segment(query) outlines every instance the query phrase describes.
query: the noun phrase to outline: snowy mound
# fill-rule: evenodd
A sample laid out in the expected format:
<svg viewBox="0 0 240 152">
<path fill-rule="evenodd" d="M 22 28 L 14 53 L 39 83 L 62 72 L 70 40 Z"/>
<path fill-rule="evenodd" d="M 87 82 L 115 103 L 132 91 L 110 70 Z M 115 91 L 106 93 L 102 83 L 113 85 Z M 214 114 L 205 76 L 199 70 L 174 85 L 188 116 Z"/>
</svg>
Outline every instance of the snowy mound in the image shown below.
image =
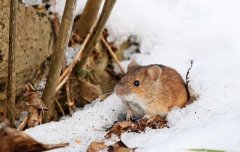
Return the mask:
<svg viewBox="0 0 240 152">
<path fill-rule="evenodd" d="M 133 56 L 140 64 L 145 65 L 154 63 L 167 65 L 174 68 L 184 77 L 190 64 L 190 60 L 193 60 L 193 67 L 190 74 L 190 84 L 199 95 L 200 99 L 182 109 L 173 109 L 168 115 L 168 125 L 171 127 L 157 130 L 148 130 L 144 133 L 139 134 L 135 133 L 124 133 L 121 138 L 126 145 L 130 147 L 138 147 L 137 151 L 151 152 L 154 151 L 183 151 L 189 149 L 203 148 L 240 151 L 240 100 L 239 96 L 240 90 L 240 61 L 240 8 L 239 10 L 240 1 L 236 0 L 169 0 L 118 0 L 109 21 L 107 25 L 114 40 L 119 43 L 126 39 L 130 35 L 136 35 L 141 43 L 141 53 Z M 58 122 L 53 122 L 35 127 L 26 131 L 29 134 L 38 140 L 47 143 L 70 142 L 70 146 L 54 151 L 86 151 L 87 146 L 94 140 L 104 139 L 105 132 L 105 128 L 113 123 L 117 118 L 118 114 L 122 112 L 121 101 L 113 94 L 102 102 L 98 101 L 78 111 L 70 118 L 66 118 Z M 65 1 L 61 0 L 56 7 L 60 12 Z M 79 144 L 76 140 L 82 141 Z M 79 11 L 83 8 L 79 6 Z M 129 62 L 124 62 L 125 66 Z"/>
</svg>

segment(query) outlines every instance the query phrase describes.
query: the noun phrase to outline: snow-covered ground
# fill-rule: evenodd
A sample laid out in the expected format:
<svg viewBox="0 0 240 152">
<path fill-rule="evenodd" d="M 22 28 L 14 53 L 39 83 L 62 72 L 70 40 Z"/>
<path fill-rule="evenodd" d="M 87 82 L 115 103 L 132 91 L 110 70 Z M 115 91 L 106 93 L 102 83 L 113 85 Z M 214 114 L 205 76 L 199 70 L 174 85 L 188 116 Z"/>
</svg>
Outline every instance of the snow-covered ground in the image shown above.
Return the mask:
<svg viewBox="0 0 240 152">
<path fill-rule="evenodd" d="M 240 0 L 126 0 L 118 0 L 107 24 L 113 40 L 119 43 L 126 39 L 130 35 L 137 35 L 141 44 L 141 54 L 136 54 L 131 58 L 135 58 L 140 64 L 144 65 L 154 63 L 164 64 L 172 67 L 178 70 L 181 75 L 185 77 L 191 58 L 194 62 L 190 75 L 191 82 L 190 83 L 194 90 L 199 94 L 200 98 L 192 104 L 182 109 L 175 109 L 168 113 L 168 119 L 170 128 L 155 130 L 148 129 L 145 133 L 124 133 L 121 138 L 126 145 L 130 147 L 138 147 L 137 151 L 151 152 L 184 151 L 188 149 L 197 148 L 218 149 L 232 151 L 240 151 L 240 70 Z M 105 128 L 111 125 L 122 111 L 121 101 L 113 94 L 103 102 L 97 101 L 81 110 L 79 109 L 72 117 L 68 117 L 58 122 L 54 122 L 38 126 L 27 130 L 26 132 L 38 140 L 47 143 L 71 142 L 69 147 L 53 151 L 67 151 L 71 152 L 80 151 L 86 151 L 87 146 L 94 140 L 99 140 L 104 139 L 105 132 Z M 59 0 L 56 10 L 61 11 L 65 0 Z M 78 13 L 84 6 L 78 6 Z M 128 61 L 122 63 L 126 66 Z M 114 142 L 114 139 L 107 141 Z"/>
</svg>

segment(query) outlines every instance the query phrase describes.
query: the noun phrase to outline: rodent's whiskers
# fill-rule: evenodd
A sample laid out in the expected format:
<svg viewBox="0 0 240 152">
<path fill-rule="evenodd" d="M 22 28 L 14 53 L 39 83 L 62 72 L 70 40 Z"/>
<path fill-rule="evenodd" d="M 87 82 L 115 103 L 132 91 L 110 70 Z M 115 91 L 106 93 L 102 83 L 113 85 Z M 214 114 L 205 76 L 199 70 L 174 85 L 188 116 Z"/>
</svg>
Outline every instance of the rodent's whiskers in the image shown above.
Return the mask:
<svg viewBox="0 0 240 152">
<path fill-rule="evenodd" d="M 114 92 L 114 89 L 110 89 L 108 90 L 104 90 L 103 94 L 107 93 L 111 93 L 110 94 Z"/>
</svg>

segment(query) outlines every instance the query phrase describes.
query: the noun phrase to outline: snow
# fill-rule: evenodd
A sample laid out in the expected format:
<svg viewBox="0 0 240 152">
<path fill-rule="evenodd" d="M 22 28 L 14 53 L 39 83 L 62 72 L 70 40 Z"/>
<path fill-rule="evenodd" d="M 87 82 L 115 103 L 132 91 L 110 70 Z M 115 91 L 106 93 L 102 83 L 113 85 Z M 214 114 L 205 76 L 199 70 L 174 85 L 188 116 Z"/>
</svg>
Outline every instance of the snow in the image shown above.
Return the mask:
<svg viewBox="0 0 240 152">
<path fill-rule="evenodd" d="M 240 151 L 240 111 L 239 113 L 240 105 L 239 97 L 240 89 L 240 65 L 239 61 L 240 57 L 240 1 L 235 0 L 140 0 L 118 0 L 108 22 L 107 26 L 111 34 L 111 40 L 114 40 L 118 44 L 125 40 L 131 35 L 137 36 L 141 45 L 141 54 L 135 54 L 131 57 L 136 59 L 140 64 L 145 65 L 155 63 L 167 65 L 176 69 L 184 78 L 190 63 L 190 59 L 194 61 L 192 69 L 190 73 L 190 84 L 200 97 L 198 100 L 182 109 L 176 108 L 169 112 L 167 119 L 168 119 L 170 128 L 166 128 L 157 130 L 148 129 L 145 133 L 126 133 L 122 135 L 121 139 L 128 147 L 138 147 L 137 151 L 151 152 L 168 151 L 184 151 L 198 148 L 227 150 L 232 151 Z M 94 140 L 99 140 L 104 139 L 105 132 L 105 128 L 112 125 L 122 111 L 121 101 L 113 94 L 101 103 L 97 100 L 83 109 L 79 109 L 72 117 L 66 117 L 62 120 L 58 122 L 53 122 L 35 127 L 27 130 L 26 132 L 38 140 L 47 143 L 70 142 L 70 146 L 66 148 L 53 151 L 86 151 L 87 146 Z M 57 12 L 61 12 L 65 1 L 58 1 L 56 8 Z M 81 0 L 81 6 L 77 6 L 77 12 L 81 12 L 83 5 Z M 130 61 L 124 61 L 125 68 Z M 111 139 L 106 142 L 113 142 L 117 139 Z M 79 144 L 75 141 L 78 139 L 82 142 Z"/>
</svg>

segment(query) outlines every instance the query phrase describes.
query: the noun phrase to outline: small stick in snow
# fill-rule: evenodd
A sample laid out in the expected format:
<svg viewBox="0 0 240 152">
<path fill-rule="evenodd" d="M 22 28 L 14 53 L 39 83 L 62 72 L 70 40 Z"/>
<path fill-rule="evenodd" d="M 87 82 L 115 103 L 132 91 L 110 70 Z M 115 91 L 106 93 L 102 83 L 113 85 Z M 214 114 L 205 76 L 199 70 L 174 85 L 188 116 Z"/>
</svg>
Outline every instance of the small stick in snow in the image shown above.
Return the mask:
<svg viewBox="0 0 240 152">
<path fill-rule="evenodd" d="M 61 105 L 57 99 L 56 97 L 55 99 L 54 99 L 61 112 L 64 117 L 65 115 L 65 113 Z"/>
<path fill-rule="evenodd" d="M 122 73 L 126 73 L 126 72 L 120 62 L 115 54 L 112 49 L 107 42 L 103 36 L 101 36 L 101 40 L 111 55 L 119 67 L 121 69 Z"/>
<path fill-rule="evenodd" d="M 70 82 L 69 79 L 66 83 L 65 87 L 67 98 L 67 103 L 69 110 L 70 115 L 74 114 L 73 113 L 74 100 L 71 95 L 70 90 Z"/>
<path fill-rule="evenodd" d="M 190 80 L 189 76 L 190 72 L 190 71 L 192 68 L 193 64 L 193 60 L 191 60 L 190 63 L 191 64 L 189 68 L 188 69 L 186 76 L 186 85 L 189 96 L 189 99 L 187 103 L 186 104 L 186 105 L 190 104 L 199 98 L 199 95 L 195 93 L 195 92 L 189 84 Z"/>
<path fill-rule="evenodd" d="M 192 68 L 193 64 L 193 60 L 190 60 L 190 64 L 191 64 L 189 68 L 188 69 L 186 76 L 186 86 L 188 87 L 189 86 L 190 78 L 189 77 L 190 71 Z"/>
<path fill-rule="evenodd" d="M 26 116 L 23 120 L 21 124 L 18 126 L 17 130 L 22 131 L 24 129 L 28 122 L 29 116 Z"/>
</svg>

